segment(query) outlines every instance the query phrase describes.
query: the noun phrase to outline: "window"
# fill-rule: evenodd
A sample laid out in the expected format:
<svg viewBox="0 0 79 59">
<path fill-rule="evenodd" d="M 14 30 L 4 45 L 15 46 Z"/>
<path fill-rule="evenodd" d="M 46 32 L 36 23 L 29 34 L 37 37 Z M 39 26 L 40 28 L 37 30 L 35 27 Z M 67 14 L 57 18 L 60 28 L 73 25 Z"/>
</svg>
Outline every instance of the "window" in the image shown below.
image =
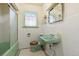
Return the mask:
<svg viewBox="0 0 79 59">
<path fill-rule="evenodd" d="M 55 17 L 53 15 L 49 15 L 48 23 L 49 22 L 51 25 L 54 21 L 55 23 Z"/>
<path fill-rule="evenodd" d="M 36 27 L 37 25 L 37 13 L 33 12 L 26 12 L 25 15 L 25 26 L 30 27 Z"/>
</svg>

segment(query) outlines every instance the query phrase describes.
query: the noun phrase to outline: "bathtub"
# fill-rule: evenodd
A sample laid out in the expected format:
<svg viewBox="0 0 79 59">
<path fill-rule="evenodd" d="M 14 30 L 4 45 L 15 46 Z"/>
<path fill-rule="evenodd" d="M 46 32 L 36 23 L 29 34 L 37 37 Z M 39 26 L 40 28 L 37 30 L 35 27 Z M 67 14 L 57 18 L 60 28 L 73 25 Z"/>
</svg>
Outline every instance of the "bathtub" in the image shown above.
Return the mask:
<svg viewBox="0 0 79 59">
<path fill-rule="evenodd" d="M 10 43 L 8 42 L 2 42 L 4 43 L 0 43 L 0 56 L 7 51 L 10 47 Z"/>
<path fill-rule="evenodd" d="M 16 56 L 16 55 L 18 51 L 18 41 L 16 41 L 14 45 L 7 50 L 2 56 Z"/>
</svg>

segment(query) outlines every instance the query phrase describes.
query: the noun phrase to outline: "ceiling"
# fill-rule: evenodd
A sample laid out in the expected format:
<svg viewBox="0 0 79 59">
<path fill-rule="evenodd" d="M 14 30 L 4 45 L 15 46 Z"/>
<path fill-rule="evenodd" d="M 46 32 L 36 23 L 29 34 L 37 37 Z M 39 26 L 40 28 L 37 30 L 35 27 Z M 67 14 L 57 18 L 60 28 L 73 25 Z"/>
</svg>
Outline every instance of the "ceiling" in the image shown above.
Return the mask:
<svg viewBox="0 0 79 59">
<path fill-rule="evenodd" d="M 26 4 L 31 4 L 41 6 L 43 6 L 44 3 L 28 3 Z"/>
</svg>

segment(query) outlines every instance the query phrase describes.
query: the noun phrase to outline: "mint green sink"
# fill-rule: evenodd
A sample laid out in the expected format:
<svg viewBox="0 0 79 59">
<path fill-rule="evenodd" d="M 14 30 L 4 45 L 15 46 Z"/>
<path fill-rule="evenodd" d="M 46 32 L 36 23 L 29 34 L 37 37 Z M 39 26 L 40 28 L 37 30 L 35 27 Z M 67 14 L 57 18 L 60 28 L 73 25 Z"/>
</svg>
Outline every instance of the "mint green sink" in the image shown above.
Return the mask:
<svg viewBox="0 0 79 59">
<path fill-rule="evenodd" d="M 56 38 L 55 35 L 50 34 L 48 35 L 44 35 L 40 36 L 40 39 L 46 43 L 50 44 L 57 43 L 60 41 L 59 38 Z"/>
</svg>

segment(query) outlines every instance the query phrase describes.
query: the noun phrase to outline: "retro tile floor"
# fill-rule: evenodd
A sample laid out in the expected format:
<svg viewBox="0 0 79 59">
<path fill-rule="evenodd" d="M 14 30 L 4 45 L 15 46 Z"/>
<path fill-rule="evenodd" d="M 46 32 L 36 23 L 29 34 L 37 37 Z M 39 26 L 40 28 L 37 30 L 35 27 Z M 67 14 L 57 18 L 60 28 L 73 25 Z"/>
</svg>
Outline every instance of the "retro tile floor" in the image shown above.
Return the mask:
<svg viewBox="0 0 79 59">
<path fill-rule="evenodd" d="M 22 49 L 20 52 L 19 56 L 45 56 L 45 54 L 42 50 L 35 52 L 31 52 L 30 49 Z"/>
</svg>

